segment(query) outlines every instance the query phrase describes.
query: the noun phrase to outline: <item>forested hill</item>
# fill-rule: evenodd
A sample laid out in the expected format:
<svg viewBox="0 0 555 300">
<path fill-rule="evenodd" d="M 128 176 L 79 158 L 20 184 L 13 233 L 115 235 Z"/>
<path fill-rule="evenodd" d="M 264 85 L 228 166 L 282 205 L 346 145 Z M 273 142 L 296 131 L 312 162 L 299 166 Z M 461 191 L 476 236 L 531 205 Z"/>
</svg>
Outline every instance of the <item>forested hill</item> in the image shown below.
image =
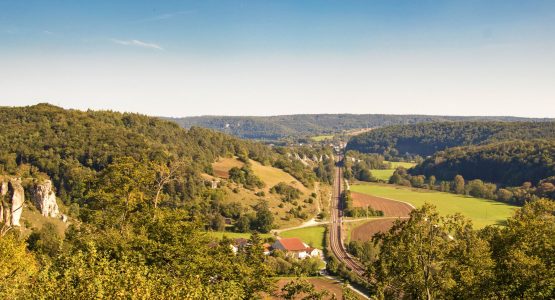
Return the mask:
<svg viewBox="0 0 555 300">
<path fill-rule="evenodd" d="M 168 188 L 176 201 L 182 201 L 196 197 L 200 192 L 203 186 L 200 173 L 211 173 L 211 164 L 218 156 L 235 155 L 245 158 L 251 158 L 266 164 L 270 164 L 285 157 L 268 147 L 258 143 L 243 140 L 207 129 L 196 127 L 186 130 L 171 122 L 141 115 L 106 111 L 90 111 L 66 110 L 47 104 L 24 107 L 0 107 L 0 169 L 0 173 L 15 174 L 32 177 L 38 172 L 45 173 L 52 178 L 58 195 L 68 204 L 74 199 L 82 199 L 88 182 L 118 158 L 129 157 L 142 164 L 149 165 L 167 165 L 172 162 L 180 162 L 185 170 L 179 181 L 171 182 Z M 299 171 L 299 163 L 281 161 L 282 165 L 300 178 L 304 173 Z M 311 170 L 306 170 L 306 176 L 311 176 Z"/>
<path fill-rule="evenodd" d="M 457 175 L 462 175 L 466 180 L 479 179 L 488 182 L 496 183 L 505 186 L 519 186 L 526 182 L 530 182 L 535 186 L 542 186 L 541 181 L 553 177 L 548 180 L 555 181 L 555 154 L 555 140 L 535 140 L 531 141 L 508 141 L 476 146 L 457 147 L 438 152 L 409 171 L 414 175 L 421 174 L 428 176 L 434 175 L 439 180 L 451 180 Z M 554 192 L 552 184 L 548 192 Z"/>
<path fill-rule="evenodd" d="M 346 130 L 381 127 L 390 125 L 411 124 L 426 122 L 465 121 L 544 121 L 548 119 L 532 119 L 512 117 L 469 117 L 447 116 L 407 115 L 361 114 L 305 114 L 303 115 L 288 115 L 263 117 L 241 116 L 209 116 L 174 118 L 165 118 L 177 123 L 185 128 L 196 126 L 214 129 L 243 138 L 263 140 L 277 140 L 287 137 L 302 137 L 340 133 Z"/>
<path fill-rule="evenodd" d="M 484 144 L 492 142 L 510 140 L 527 140 L 543 138 L 550 139 L 555 138 L 555 122 L 444 122 L 436 123 L 425 123 L 384 127 L 361 134 L 352 138 L 347 145 L 347 150 L 355 150 L 366 153 L 377 153 L 395 156 L 410 154 L 428 156 L 438 151 L 453 147 Z"/>
</svg>

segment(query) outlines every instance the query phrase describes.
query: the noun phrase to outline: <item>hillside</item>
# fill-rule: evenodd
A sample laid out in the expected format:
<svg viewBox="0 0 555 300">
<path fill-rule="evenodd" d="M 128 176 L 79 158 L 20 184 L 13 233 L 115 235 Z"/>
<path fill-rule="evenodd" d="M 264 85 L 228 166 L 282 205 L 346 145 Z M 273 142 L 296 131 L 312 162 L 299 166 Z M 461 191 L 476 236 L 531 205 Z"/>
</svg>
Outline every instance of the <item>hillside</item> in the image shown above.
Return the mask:
<svg viewBox="0 0 555 300">
<path fill-rule="evenodd" d="M 348 130 L 367 128 L 373 128 L 394 125 L 413 124 L 427 122 L 468 121 L 546 121 L 546 119 L 532 119 L 513 117 L 469 117 L 447 116 L 408 115 L 360 114 L 304 114 L 300 115 L 267 116 L 262 117 L 248 116 L 209 116 L 174 118 L 164 118 L 175 122 L 186 129 L 195 126 L 213 129 L 243 138 L 274 141 L 287 137 L 302 137 L 317 136 L 341 133 Z"/>
<path fill-rule="evenodd" d="M 317 214 L 319 205 L 328 194 L 322 194 L 319 183 L 311 187 L 306 187 L 298 180 L 288 173 L 280 169 L 270 166 L 266 166 L 254 161 L 250 161 L 249 167 L 252 171 L 254 176 L 258 177 L 265 185 L 261 187 L 255 187 L 251 189 L 241 188 L 241 185 L 230 180 L 229 171 L 232 167 L 242 168 L 245 164 L 236 158 L 221 158 L 212 164 L 215 176 L 226 181 L 220 184 L 220 189 L 226 194 L 221 201 L 228 205 L 233 205 L 239 203 L 244 206 L 246 211 L 250 212 L 257 204 L 262 199 L 266 200 L 270 209 L 275 215 L 274 222 L 278 228 L 296 226 Z M 281 183 L 284 183 L 300 191 L 299 197 L 291 201 L 283 201 L 283 196 L 277 193 L 272 193 L 271 188 Z M 296 216 L 302 216 L 305 218 L 300 218 Z"/>
<path fill-rule="evenodd" d="M 181 161 L 185 166 L 185 171 L 181 181 L 174 183 L 174 198 L 183 201 L 197 197 L 202 190 L 203 183 L 199 179 L 199 173 L 210 168 L 211 164 L 218 157 L 228 155 L 247 155 L 253 159 L 270 162 L 278 158 L 272 150 L 262 145 L 245 141 L 206 129 L 196 127 L 186 131 L 172 123 L 141 115 L 103 111 L 87 111 L 67 110 L 47 104 L 26 107 L 0 108 L 0 140 L 3 146 L 0 150 L 0 162 L 3 172 L 15 174 L 22 171 L 20 166 L 29 165 L 46 174 L 52 178 L 58 195 L 67 203 L 84 197 L 83 184 L 120 157 L 131 157 L 137 161 L 159 164 L 166 164 L 172 161 Z M 190 188 L 183 189 L 185 182 Z"/>
<path fill-rule="evenodd" d="M 439 180 L 451 180 L 458 174 L 463 176 L 465 180 L 480 179 L 487 182 L 495 183 L 505 186 L 521 186 L 525 181 L 537 185 L 541 180 L 555 175 L 555 141 L 539 140 L 531 141 L 508 141 L 476 146 L 457 147 L 438 152 L 409 171 L 413 174 L 433 175 Z"/>
<path fill-rule="evenodd" d="M 355 136 L 347 144 L 347 150 L 355 150 L 366 153 L 378 153 L 393 156 L 402 156 L 408 154 L 424 156 L 429 156 L 436 152 L 452 147 L 484 144 L 492 142 L 510 140 L 528 140 L 542 138 L 555 138 L 555 122 L 436 122 L 408 125 L 400 125 L 381 128 Z"/>
</svg>

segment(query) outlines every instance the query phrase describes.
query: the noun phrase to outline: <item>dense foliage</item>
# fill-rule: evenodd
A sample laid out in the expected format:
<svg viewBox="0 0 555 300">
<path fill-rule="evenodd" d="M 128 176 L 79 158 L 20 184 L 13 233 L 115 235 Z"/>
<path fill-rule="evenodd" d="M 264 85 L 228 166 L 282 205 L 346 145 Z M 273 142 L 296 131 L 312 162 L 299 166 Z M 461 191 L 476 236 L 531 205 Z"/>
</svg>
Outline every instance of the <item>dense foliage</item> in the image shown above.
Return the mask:
<svg viewBox="0 0 555 300">
<path fill-rule="evenodd" d="M 480 231 L 473 230 L 471 222 L 460 215 L 440 217 L 433 206 L 426 205 L 412 212 L 408 220 L 398 220 L 388 232 L 376 235 L 373 240 L 380 251 L 369 266 L 368 271 L 375 285 L 378 298 L 433 299 L 552 299 L 555 295 L 555 266 L 552 258 L 555 252 L 555 202 L 547 200 L 539 200 L 530 203 L 518 210 L 505 227 L 490 226 Z"/>
<path fill-rule="evenodd" d="M 414 154 L 424 156 L 453 147 L 484 144 L 498 141 L 515 140 L 528 140 L 542 138 L 555 138 L 555 122 L 434 122 L 409 125 L 402 125 L 386 127 L 373 130 L 354 137 L 347 143 L 347 149 L 368 153 L 376 153 L 383 154 L 389 157 L 395 157 Z"/>
<path fill-rule="evenodd" d="M 542 180 L 555 175 L 555 140 L 535 140 L 533 141 L 513 141 L 494 143 L 486 145 L 461 147 L 452 148 L 435 154 L 411 170 L 412 174 L 434 175 L 438 180 L 451 180 L 458 174 L 468 180 L 477 179 L 505 186 L 518 186 L 526 182 L 530 182 L 536 185 Z"/>
<path fill-rule="evenodd" d="M 278 140 L 288 137 L 298 137 L 313 136 L 340 133 L 346 130 L 381 127 L 390 125 L 411 124 L 426 122 L 465 121 L 479 120 L 484 121 L 523 121 L 528 120 L 541 121 L 545 119 L 532 119 L 508 117 L 468 117 L 446 116 L 404 115 L 391 115 L 369 114 L 362 115 L 344 114 L 311 114 L 309 115 L 290 115 L 262 117 L 218 116 L 210 116 L 175 118 L 167 118 L 186 128 L 198 126 L 212 129 L 237 136 L 242 138 L 262 140 Z"/>
</svg>

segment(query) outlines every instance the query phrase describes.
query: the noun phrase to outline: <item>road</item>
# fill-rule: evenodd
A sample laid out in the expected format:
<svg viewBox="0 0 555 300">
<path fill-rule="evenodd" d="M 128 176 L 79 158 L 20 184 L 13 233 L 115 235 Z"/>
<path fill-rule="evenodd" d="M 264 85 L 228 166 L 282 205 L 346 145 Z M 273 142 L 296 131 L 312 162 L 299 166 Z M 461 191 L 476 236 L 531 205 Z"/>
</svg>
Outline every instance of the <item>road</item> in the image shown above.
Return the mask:
<svg viewBox="0 0 555 300">
<path fill-rule="evenodd" d="M 331 206 L 330 246 L 332 251 L 337 258 L 358 275 L 364 278 L 365 269 L 363 265 L 349 254 L 347 252 L 344 246 L 342 236 L 342 204 L 340 200 L 341 193 L 342 191 L 343 175 L 341 167 L 336 166 L 333 186 Z M 341 161 L 341 155 L 338 160 Z"/>
</svg>

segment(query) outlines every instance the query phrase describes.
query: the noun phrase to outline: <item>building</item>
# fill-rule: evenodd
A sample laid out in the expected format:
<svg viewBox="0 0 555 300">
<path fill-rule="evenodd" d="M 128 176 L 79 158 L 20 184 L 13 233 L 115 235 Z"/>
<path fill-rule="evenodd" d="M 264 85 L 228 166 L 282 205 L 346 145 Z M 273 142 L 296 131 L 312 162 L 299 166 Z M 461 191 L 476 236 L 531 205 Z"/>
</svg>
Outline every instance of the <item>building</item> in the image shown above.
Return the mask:
<svg viewBox="0 0 555 300">
<path fill-rule="evenodd" d="M 285 252 L 289 256 L 297 258 L 302 259 L 309 257 L 320 256 L 320 250 L 311 247 L 306 244 L 297 238 L 283 238 L 276 241 L 272 246 L 272 250 L 280 250 Z"/>
</svg>

